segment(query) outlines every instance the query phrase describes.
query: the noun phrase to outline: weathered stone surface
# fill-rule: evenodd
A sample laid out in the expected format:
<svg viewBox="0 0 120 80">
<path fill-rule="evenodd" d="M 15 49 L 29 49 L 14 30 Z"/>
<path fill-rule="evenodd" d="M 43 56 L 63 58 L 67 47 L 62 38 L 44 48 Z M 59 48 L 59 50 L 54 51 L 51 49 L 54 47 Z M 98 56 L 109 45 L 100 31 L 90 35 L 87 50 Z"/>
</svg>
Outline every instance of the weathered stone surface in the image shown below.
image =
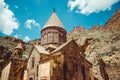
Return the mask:
<svg viewBox="0 0 120 80">
<path fill-rule="evenodd" d="M 87 46 L 85 51 L 86 59 L 87 59 L 92 63 L 94 67 L 93 68 L 95 69 L 93 69 L 95 77 L 101 80 L 103 79 L 101 79 L 102 75 L 101 77 L 100 72 L 98 65 L 99 66 L 97 58 L 97 56 L 101 57 L 105 62 L 105 63 L 107 66 L 104 67 L 107 68 L 108 64 L 113 70 L 114 68 L 114 74 L 115 72 L 116 76 L 119 76 L 120 75 L 116 70 L 115 65 L 119 66 L 120 68 L 120 45 L 119 47 L 120 43 L 120 22 L 119 24 L 120 20 L 120 11 L 119 9 L 107 23 L 106 23 L 104 27 L 95 26 L 92 28 L 88 30 L 85 31 L 87 32 L 82 33 L 80 29 L 79 31 L 79 27 L 75 27 L 77 28 L 70 32 L 69 32 L 67 36 L 67 40 L 73 39 L 72 38 L 76 40 L 76 41 L 79 45 L 83 45 L 80 43 L 84 43 L 86 39 L 91 39 L 89 38 L 93 39 L 89 41 L 89 45 Z M 112 72 L 110 68 L 106 71 L 109 72 L 111 71 L 112 74 Z M 112 75 L 108 74 L 111 80 L 114 78 L 111 79 L 111 77 Z M 115 78 L 115 75 L 113 75 L 115 79 L 118 80 L 120 79 Z"/>
</svg>

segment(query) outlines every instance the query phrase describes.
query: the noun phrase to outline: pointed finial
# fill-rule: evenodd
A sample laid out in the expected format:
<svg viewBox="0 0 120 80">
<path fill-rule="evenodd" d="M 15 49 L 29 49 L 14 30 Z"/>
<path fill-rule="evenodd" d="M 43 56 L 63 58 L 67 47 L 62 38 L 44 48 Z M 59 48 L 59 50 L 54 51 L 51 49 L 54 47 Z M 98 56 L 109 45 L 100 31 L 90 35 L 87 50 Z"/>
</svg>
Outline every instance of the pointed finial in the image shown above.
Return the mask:
<svg viewBox="0 0 120 80">
<path fill-rule="evenodd" d="M 53 12 L 55 12 L 55 8 L 53 8 Z"/>
</svg>

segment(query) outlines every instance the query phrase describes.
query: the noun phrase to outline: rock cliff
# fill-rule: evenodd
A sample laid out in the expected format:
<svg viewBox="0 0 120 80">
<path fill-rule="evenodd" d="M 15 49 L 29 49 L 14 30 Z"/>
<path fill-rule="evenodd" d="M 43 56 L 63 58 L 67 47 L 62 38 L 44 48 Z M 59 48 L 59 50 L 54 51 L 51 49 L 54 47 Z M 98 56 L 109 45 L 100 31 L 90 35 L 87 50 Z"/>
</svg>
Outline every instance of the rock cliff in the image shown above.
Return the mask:
<svg viewBox="0 0 120 80">
<path fill-rule="evenodd" d="M 101 27 L 102 26 L 96 25 L 94 26 L 88 30 L 84 29 L 84 28 L 79 26 L 75 27 L 72 31 L 67 34 L 67 40 L 71 39 L 75 39 L 77 43 L 81 46 L 87 46 L 82 48 L 85 48 L 84 51 L 85 54 L 87 59 L 94 65 L 93 67 L 94 75 L 100 80 L 102 80 L 102 76 L 100 74 L 98 59 L 101 58 L 102 58 L 105 63 L 107 72 L 108 72 L 109 76 L 111 80 L 120 80 L 119 75 L 120 77 L 120 67 L 119 69 L 120 65 L 120 11 L 119 9 L 105 25 Z"/>
</svg>

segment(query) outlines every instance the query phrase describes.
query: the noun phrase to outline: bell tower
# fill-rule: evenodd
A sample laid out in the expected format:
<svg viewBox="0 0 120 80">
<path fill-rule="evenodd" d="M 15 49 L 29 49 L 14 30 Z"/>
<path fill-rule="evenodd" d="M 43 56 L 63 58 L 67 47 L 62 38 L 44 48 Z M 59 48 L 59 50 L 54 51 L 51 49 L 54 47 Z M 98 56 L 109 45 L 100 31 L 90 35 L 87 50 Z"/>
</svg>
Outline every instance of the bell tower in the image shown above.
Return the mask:
<svg viewBox="0 0 120 80">
<path fill-rule="evenodd" d="M 41 32 L 42 36 L 41 41 L 41 45 L 45 47 L 49 46 L 50 45 L 55 46 L 53 47 L 57 47 L 62 44 L 66 42 L 66 31 L 63 26 L 55 11 L 55 9 L 54 9 L 52 14 L 44 26 Z"/>
<path fill-rule="evenodd" d="M 10 59 L 11 65 L 10 70 L 9 79 L 7 80 L 23 80 L 24 76 L 24 71 L 26 67 L 26 61 L 23 59 L 22 58 L 23 53 L 24 49 L 21 43 L 17 43 L 19 44 L 15 47 L 12 57 L 11 55 L 11 61 Z"/>
<path fill-rule="evenodd" d="M 14 53 L 14 57 L 22 59 L 22 56 L 24 49 L 21 43 L 19 43 L 15 48 Z"/>
</svg>

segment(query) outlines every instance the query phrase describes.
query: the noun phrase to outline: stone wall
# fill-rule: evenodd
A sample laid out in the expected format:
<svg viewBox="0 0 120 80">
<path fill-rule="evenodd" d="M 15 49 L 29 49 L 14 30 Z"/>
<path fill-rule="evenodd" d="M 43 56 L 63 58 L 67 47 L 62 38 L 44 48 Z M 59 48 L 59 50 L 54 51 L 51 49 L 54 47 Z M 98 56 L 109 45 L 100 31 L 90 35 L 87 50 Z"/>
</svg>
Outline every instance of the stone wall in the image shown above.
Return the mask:
<svg viewBox="0 0 120 80">
<path fill-rule="evenodd" d="M 80 51 L 78 47 L 74 45 L 77 45 L 75 44 L 70 44 L 68 45 L 60 51 L 62 52 L 57 52 L 52 55 L 55 56 L 54 59 L 54 63 L 55 67 L 53 67 L 53 72 L 52 79 L 50 80 L 93 80 L 93 74 L 90 73 L 92 73 L 91 70 L 92 64 L 85 59 L 84 55 L 80 54 Z"/>
<path fill-rule="evenodd" d="M 29 78 L 33 76 L 33 78 L 37 79 L 38 72 L 37 74 L 37 72 L 38 68 L 37 70 L 40 58 L 40 55 L 34 47 L 33 49 L 30 56 L 28 62 L 27 69 L 28 73 L 27 71 L 28 75 L 28 79 Z"/>
<path fill-rule="evenodd" d="M 3 68 L 0 80 L 8 80 L 10 72 L 11 64 L 11 62 L 9 62 L 7 66 Z"/>
<path fill-rule="evenodd" d="M 48 29 L 44 29 L 42 32 L 41 44 L 44 45 L 52 43 L 53 44 L 59 44 L 59 45 L 65 42 L 66 40 L 66 34 L 65 30 L 64 30 L 60 28 L 46 28 Z"/>
<path fill-rule="evenodd" d="M 118 66 L 107 66 L 106 69 L 109 76 L 110 80 L 120 80 L 120 67 Z"/>
<path fill-rule="evenodd" d="M 50 80 L 50 62 L 49 61 L 47 62 L 39 65 L 38 80 Z"/>
<path fill-rule="evenodd" d="M 23 80 L 24 73 L 24 69 L 25 65 L 24 67 L 25 63 L 24 60 L 13 58 L 11 60 L 11 66 L 10 70 L 9 79 L 7 80 Z"/>
<path fill-rule="evenodd" d="M 64 56 L 62 54 L 61 55 L 59 51 L 58 54 L 60 54 L 60 55 L 53 56 L 55 57 L 53 58 L 54 60 L 51 64 L 51 80 L 64 80 L 64 70 L 63 66 L 64 62 Z"/>
</svg>

